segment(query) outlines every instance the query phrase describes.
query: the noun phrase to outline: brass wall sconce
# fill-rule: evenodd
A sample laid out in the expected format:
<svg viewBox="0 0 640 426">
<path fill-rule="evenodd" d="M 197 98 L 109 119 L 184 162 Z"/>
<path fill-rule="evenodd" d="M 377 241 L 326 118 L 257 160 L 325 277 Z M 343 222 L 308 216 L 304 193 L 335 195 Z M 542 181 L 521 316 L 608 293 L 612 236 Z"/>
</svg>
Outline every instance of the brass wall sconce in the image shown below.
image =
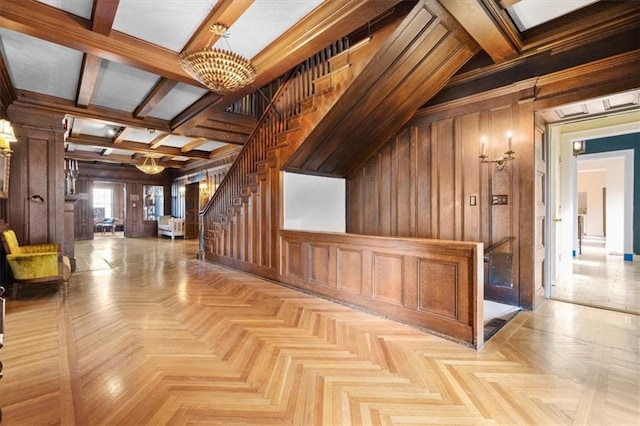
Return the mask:
<svg viewBox="0 0 640 426">
<path fill-rule="evenodd" d="M 493 160 L 488 159 L 488 155 L 486 153 L 486 137 L 484 136 L 481 137 L 481 148 L 480 163 L 495 163 L 498 170 L 503 170 L 508 160 L 513 160 L 516 158 L 513 156 L 514 152 L 512 149 L 512 136 L 511 131 L 507 131 L 508 145 L 508 149 L 500 154 Z"/>
<path fill-rule="evenodd" d="M 584 140 L 576 140 L 578 141 L 573 141 L 572 145 L 573 149 L 573 155 L 576 157 L 581 154 L 584 154 L 586 151 L 586 141 Z"/>
<path fill-rule="evenodd" d="M 199 183 L 199 188 L 201 197 L 206 198 L 210 197 L 209 196 L 209 191 L 208 186 L 206 181 L 203 181 Z"/>
<path fill-rule="evenodd" d="M 78 166 L 78 161 L 71 159 L 65 159 L 64 165 L 65 183 L 65 195 L 72 195 L 76 194 L 76 181 L 78 177 L 79 173 Z"/>
</svg>

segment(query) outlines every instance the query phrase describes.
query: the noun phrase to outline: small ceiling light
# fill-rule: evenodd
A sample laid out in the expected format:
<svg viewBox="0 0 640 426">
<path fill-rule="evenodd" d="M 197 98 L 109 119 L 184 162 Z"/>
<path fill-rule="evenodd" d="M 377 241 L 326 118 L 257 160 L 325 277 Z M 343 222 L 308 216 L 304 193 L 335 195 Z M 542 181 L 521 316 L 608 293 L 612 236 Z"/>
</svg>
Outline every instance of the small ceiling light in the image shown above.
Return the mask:
<svg viewBox="0 0 640 426">
<path fill-rule="evenodd" d="M 144 162 L 140 165 L 135 165 L 138 169 L 146 174 L 153 175 L 160 173 L 165 169 L 165 167 L 157 164 L 154 157 L 150 156 L 151 155 L 146 155 Z"/>
<path fill-rule="evenodd" d="M 210 26 L 211 36 L 206 47 L 201 50 L 185 51 L 179 55 L 179 61 L 184 70 L 194 78 L 215 92 L 222 94 L 233 92 L 252 83 L 255 79 L 257 74 L 254 65 L 246 58 L 229 50 L 214 48 L 211 44 L 214 37 L 228 39 L 228 28 L 223 24 L 217 23 Z"/>
</svg>

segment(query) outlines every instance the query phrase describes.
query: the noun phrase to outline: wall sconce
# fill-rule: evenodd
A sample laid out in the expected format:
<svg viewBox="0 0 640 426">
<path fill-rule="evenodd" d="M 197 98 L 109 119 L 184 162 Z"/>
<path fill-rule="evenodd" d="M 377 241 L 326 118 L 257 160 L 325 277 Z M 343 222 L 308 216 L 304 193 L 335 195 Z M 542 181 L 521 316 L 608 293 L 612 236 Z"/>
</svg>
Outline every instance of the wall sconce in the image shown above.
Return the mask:
<svg viewBox="0 0 640 426">
<path fill-rule="evenodd" d="M 16 138 L 11 124 L 9 121 L 2 119 L 0 122 L 0 156 L 10 157 L 13 151 L 11 150 L 10 145 L 11 142 L 16 142 L 18 138 Z"/>
<path fill-rule="evenodd" d="M 202 197 L 208 197 L 209 194 L 208 189 L 207 183 L 205 181 L 201 181 L 203 182 L 200 182 L 199 187 L 200 193 Z"/>
<path fill-rule="evenodd" d="M 64 167 L 65 181 L 65 195 L 72 195 L 76 193 L 76 181 L 78 177 L 79 173 L 78 166 L 78 161 L 70 159 L 65 159 Z"/>
<path fill-rule="evenodd" d="M 578 155 L 583 154 L 586 152 L 586 141 L 584 140 L 576 140 L 578 141 L 573 141 L 572 146 L 573 144 L 573 155 L 577 157 Z"/>
<path fill-rule="evenodd" d="M 512 136 L 511 131 L 508 131 L 506 135 L 508 139 L 508 149 L 500 154 L 496 158 L 492 160 L 488 160 L 488 156 L 486 153 L 486 137 L 484 136 L 481 137 L 481 154 L 479 157 L 482 163 L 496 163 L 497 170 L 502 170 L 505 166 L 507 161 L 515 159 L 513 156 L 514 152 L 512 149 Z"/>
</svg>

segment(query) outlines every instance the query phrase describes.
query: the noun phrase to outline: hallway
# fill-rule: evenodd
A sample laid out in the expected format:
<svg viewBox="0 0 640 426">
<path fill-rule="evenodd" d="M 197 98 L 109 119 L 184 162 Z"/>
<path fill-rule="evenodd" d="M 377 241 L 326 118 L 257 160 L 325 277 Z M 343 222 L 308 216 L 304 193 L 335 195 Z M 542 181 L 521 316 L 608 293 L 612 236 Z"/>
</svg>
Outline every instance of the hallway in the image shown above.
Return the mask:
<svg viewBox="0 0 640 426">
<path fill-rule="evenodd" d="M 552 299 L 629 313 L 640 314 L 640 261 L 624 261 L 621 255 L 606 255 L 604 238 L 584 237 L 582 247 L 582 252 L 573 261 L 573 273 L 568 279 L 562 280 L 553 288 Z"/>
<path fill-rule="evenodd" d="M 536 312 L 522 311 L 478 351 L 388 320 L 277 285 L 254 276 L 196 260 L 197 242 L 188 240 L 105 238 L 75 242 L 78 269 L 71 279 L 69 295 L 43 285 L 22 289 L 17 300 L 8 300 L 5 346 L 0 352 L 5 377 L 0 382 L 0 401 L 6 425 L 192 424 L 428 424 L 637 424 L 640 419 L 640 316 L 547 300 Z"/>
</svg>

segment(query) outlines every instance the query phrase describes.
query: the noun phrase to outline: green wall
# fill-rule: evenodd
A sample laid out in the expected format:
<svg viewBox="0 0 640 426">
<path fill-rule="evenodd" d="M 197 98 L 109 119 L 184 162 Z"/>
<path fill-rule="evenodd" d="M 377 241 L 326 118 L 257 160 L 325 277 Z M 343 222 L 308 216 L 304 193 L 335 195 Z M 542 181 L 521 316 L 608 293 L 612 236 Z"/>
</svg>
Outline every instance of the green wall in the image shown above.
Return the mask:
<svg viewBox="0 0 640 426">
<path fill-rule="evenodd" d="M 633 250 L 635 254 L 640 254 L 640 133 L 629 134 L 610 137 L 586 140 L 586 154 L 600 153 L 613 151 L 634 149 L 634 171 L 633 194 L 633 219 L 634 223 L 633 238 Z"/>
</svg>

